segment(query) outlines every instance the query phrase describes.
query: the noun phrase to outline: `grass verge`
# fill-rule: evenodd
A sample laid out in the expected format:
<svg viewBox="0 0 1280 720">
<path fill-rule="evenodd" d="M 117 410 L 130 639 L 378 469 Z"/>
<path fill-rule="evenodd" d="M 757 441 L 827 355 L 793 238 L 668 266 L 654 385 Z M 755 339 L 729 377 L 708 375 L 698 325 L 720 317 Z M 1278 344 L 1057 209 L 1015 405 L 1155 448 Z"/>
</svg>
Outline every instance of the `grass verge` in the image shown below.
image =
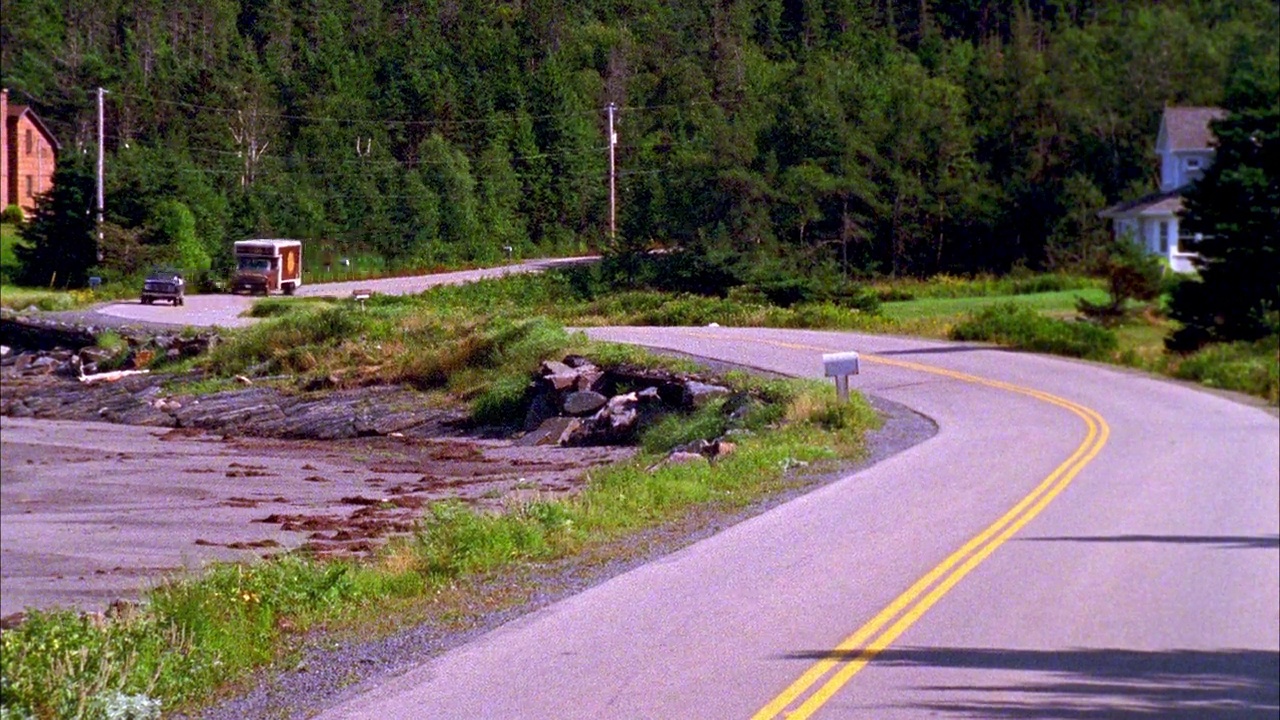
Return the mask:
<svg viewBox="0 0 1280 720">
<path fill-rule="evenodd" d="M 351 628 L 392 611 L 434 604 L 460 581 L 583 553 L 596 553 L 632 533 L 672 523 L 706 508 L 737 509 L 788 488 L 797 469 L 859 454 L 865 430 L 877 423 L 874 411 L 860 398 L 838 405 L 823 382 L 770 382 L 755 389 L 778 405 L 775 416 L 792 420 L 736 437 L 737 450 L 713 462 L 661 465 L 658 455 L 643 453 L 628 463 L 594 471 L 579 494 L 564 499 L 525 499 L 496 514 L 483 514 L 449 501 L 432 506 L 412 536 L 396 540 L 370 562 L 320 562 L 293 554 L 245 565 L 218 565 L 198 577 L 180 579 L 153 590 L 144 603 L 107 620 L 68 612 L 33 612 L 23 624 L 0 633 L 0 700 L 7 717 L 113 717 L 127 704 L 154 714 L 195 706 L 219 685 L 244 676 L 249 670 L 283 658 L 302 635 L 315 627 Z"/>
</svg>

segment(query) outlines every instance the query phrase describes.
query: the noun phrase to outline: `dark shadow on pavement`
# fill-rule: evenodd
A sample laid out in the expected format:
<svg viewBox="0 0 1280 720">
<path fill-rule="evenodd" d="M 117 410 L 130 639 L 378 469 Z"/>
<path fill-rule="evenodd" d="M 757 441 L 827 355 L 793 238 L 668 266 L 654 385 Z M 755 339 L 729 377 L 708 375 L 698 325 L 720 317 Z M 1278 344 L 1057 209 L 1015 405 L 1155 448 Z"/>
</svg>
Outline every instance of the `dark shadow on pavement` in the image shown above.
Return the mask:
<svg viewBox="0 0 1280 720">
<path fill-rule="evenodd" d="M 1188 536 L 1166 535 L 1137 535 L 1030 537 L 1017 539 L 1023 542 L 1073 542 L 1096 543 L 1159 543 L 1201 545 L 1215 545 L 1233 549 L 1280 549 L 1280 536 Z"/>
<path fill-rule="evenodd" d="M 1008 352 L 1010 349 L 989 345 L 965 345 L 955 346 L 951 346 L 926 348 L 907 350 L 883 351 L 867 354 L 877 356 L 918 355 L 959 353 L 963 352 L 986 351 Z"/>
<path fill-rule="evenodd" d="M 1055 651 L 973 648 L 907 647 L 882 651 L 872 662 L 874 666 L 993 670 L 1002 672 L 1003 681 L 1011 670 L 1037 673 L 1021 682 L 981 685 L 918 685 L 917 699 L 909 705 L 923 716 L 1029 720 L 1047 718 L 1109 718 L 1120 720 L 1272 719 L 1280 715 L 1280 652 L 1259 650 L 1193 650 L 1139 651 L 1119 649 L 1071 649 Z M 859 656 L 859 651 L 810 651 L 788 654 L 789 659 L 851 661 Z"/>
</svg>

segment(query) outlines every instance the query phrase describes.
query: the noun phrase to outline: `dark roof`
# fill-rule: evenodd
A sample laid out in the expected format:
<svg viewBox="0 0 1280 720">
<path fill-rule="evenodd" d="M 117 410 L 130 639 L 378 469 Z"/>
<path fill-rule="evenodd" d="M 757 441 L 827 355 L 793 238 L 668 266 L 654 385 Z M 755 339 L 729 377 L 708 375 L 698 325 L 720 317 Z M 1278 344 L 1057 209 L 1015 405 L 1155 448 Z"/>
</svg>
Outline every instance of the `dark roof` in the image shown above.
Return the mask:
<svg viewBox="0 0 1280 720">
<path fill-rule="evenodd" d="M 1211 149 L 1214 138 L 1209 122 L 1226 117 L 1226 110 L 1214 107 L 1165 107 L 1162 123 L 1167 149 L 1173 151 Z"/>
<path fill-rule="evenodd" d="M 1185 186 L 1168 192 L 1153 193 L 1134 200 L 1121 202 L 1111 206 L 1099 212 L 1098 216 L 1104 218 L 1111 218 L 1127 215 L 1137 215 L 1149 213 L 1160 214 L 1173 214 L 1179 211 L 1182 205 L 1182 194 L 1187 189 Z"/>
<path fill-rule="evenodd" d="M 21 118 L 24 114 L 28 115 L 30 119 L 53 146 L 55 150 L 59 150 L 61 146 L 54 135 L 38 116 L 33 109 L 26 105 L 16 104 L 10 104 L 7 106 L 8 116 L 15 119 Z"/>
</svg>

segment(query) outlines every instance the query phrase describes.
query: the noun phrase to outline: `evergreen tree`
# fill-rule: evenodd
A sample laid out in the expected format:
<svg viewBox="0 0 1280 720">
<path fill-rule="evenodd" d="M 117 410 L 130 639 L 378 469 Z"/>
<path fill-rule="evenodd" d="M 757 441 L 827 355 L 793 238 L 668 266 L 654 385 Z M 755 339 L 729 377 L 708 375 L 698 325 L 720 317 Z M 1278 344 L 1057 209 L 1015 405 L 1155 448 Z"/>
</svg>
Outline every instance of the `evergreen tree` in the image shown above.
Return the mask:
<svg viewBox="0 0 1280 720">
<path fill-rule="evenodd" d="M 39 198 L 33 217 L 21 227 L 20 233 L 27 244 L 16 246 L 15 251 L 20 264 L 19 282 L 25 285 L 78 288 L 86 285 L 90 271 L 98 262 L 98 252 L 92 208 L 95 195 L 95 176 L 87 162 L 68 157 L 58 164 L 53 177 L 53 189 Z"/>
<path fill-rule="evenodd" d="M 1200 279 L 1178 285 L 1171 301 L 1171 316 L 1183 324 L 1167 341 L 1171 349 L 1190 350 L 1209 342 L 1258 339 L 1280 331 L 1280 107 L 1272 93 L 1270 106 L 1238 111 L 1212 125 L 1218 140 L 1216 162 L 1185 196 L 1184 231 L 1203 235 L 1197 247 Z"/>
</svg>

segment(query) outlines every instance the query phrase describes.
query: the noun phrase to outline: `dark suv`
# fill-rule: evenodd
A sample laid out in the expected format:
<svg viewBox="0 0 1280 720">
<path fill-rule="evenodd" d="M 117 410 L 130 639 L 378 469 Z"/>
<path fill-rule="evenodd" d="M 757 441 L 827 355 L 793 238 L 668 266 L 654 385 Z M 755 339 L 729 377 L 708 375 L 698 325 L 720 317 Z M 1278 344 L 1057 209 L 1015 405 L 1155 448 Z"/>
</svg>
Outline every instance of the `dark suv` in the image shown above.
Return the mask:
<svg viewBox="0 0 1280 720">
<path fill-rule="evenodd" d="M 180 272 L 173 270 L 154 270 L 147 276 L 141 295 L 141 304 L 150 304 L 157 300 L 169 300 L 174 305 L 185 305 L 185 282 Z"/>
</svg>

